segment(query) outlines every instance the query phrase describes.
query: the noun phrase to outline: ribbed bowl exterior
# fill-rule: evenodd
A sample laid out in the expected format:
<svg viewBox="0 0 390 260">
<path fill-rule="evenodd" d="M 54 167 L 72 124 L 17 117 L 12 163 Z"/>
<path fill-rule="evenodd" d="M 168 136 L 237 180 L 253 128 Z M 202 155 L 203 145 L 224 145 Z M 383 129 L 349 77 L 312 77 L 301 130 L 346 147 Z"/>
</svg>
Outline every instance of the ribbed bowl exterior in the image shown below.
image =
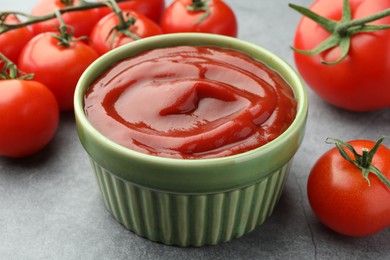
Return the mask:
<svg viewBox="0 0 390 260">
<path fill-rule="evenodd" d="M 272 213 L 281 193 L 291 165 L 292 160 L 279 169 L 260 181 L 251 185 L 234 190 L 219 193 L 201 194 L 191 194 L 169 193 L 139 186 L 119 178 L 102 167 L 92 159 L 90 159 L 106 207 L 118 221 L 128 229 L 141 236 L 167 245 L 186 246 L 194 246 L 213 245 L 237 238 L 251 231 L 258 225 L 262 224 Z"/>
</svg>

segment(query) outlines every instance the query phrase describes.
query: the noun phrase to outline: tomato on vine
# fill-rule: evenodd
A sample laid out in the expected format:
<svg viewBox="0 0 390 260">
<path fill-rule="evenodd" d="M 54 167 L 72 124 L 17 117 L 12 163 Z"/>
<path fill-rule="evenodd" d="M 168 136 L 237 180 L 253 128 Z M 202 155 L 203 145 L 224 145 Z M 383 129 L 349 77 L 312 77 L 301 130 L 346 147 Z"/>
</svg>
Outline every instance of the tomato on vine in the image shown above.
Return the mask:
<svg viewBox="0 0 390 260">
<path fill-rule="evenodd" d="M 165 8 L 165 1 L 163 0 L 129 0 L 122 2 L 118 3 L 118 6 L 123 10 L 131 10 L 135 12 L 143 15 L 147 17 L 157 23 L 159 23 L 160 20 L 163 12 Z M 112 12 L 109 8 L 100 8 L 100 16 L 103 17 Z"/>
<path fill-rule="evenodd" d="M 304 15 L 297 26 L 294 42 L 294 55 L 295 63 L 299 72 L 308 85 L 322 98 L 329 103 L 341 108 L 353 111 L 370 111 L 390 107 L 390 79 L 389 75 L 390 65 L 388 61 L 390 57 L 390 0 L 367 1 L 361 0 L 352 1 L 344 0 L 319 0 L 314 2 L 310 8 L 303 7 L 290 4 L 292 8 Z"/>
<path fill-rule="evenodd" d="M 235 37 L 237 36 L 238 26 L 236 17 L 232 9 L 222 0 L 174 0 L 165 10 L 160 23 L 162 28 L 165 33 L 190 32 L 198 32 L 220 34 Z"/>
<path fill-rule="evenodd" d="M 19 55 L 21 51 L 24 46 L 33 36 L 31 31 L 26 27 L 22 27 L 0 34 L 0 52 L 13 62 L 17 63 Z M 21 23 L 17 16 L 13 15 L 4 15 L 0 17 L 0 27 L 4 24 L 11 25 Z"/>
<path fill-rule="evenodd" d="M 331 229 L 341 234 L 352 236 L 367 236 L 378 232 L 384 229 L 390 225 L 390 150 L 382 144 L 384 137 L 375 142 L 368 140 L 354 140 L 347 143 L 337 139 L 329 139 L 327 140 L 337 145 L 325 153 L 319 158 L 313 167 L 309 175 L 307 186 L 307 192 L 310 205 L 313 211 L 320 221 Z"/>
<path fill-rule="evenodd" d="M 92 9 L 76 11 L 63 14 L 63 19 L 65 23 L 72 28 L 75 37 L 88 36 L 94 26 L 100 18 L 100 12 L 98 8 L 90 8 Z M 53 12 L 58 9 L 61 9 L 69 7 L 74 7 L 79 5 L 83 2 L 80 0 L 40 0 L 33 8 L 31 14 L 35 16 L 39 16 L 46 15 Z M 57 28 L 60 24 L 59 25 L 58 19 L 52 19 L 41 22 L 32 24 L 31 27 L 34 35 L 45 32 L 57 32 Z"/>
<path fill-rule="evenodd" d="M 57 102 L 53 94 L 46 86 L 39 82 L 34 80 L 29 80 L 31 75 L 22 75 L 14 64 L 2 54 L 0 54 L 1 61 L 0 83 L 0 156 L 12 157 L 17 158 L 31 155 L 41 150 L 51 141 L 55 134 L 58 127 L 59 117 L 59 110 Z"/>
<path fill-rule="evenodd" d="M 39 34 L 26 44 L 20 55 L 18 64 L 20 69 L 28 73 L 34 73 L 35 80 L 43 83 L 53 92 L 57 99 L 61 111 L 68 111 L 73 109 L 73 97 L 75 88 L 79 78 L 86 68 L 95 60 L 99 57 L 94 49 L 79 39 L 75 39 L 72 35 L 68 33 L 68 28 L 61 20 L 60 32 L 56 34 L 50 33 L 45 33 Z"/>
<path fill-rule="evenodd" d="M 94 28 L 90 36 L 91 44 L 100 56 L 112 49 L 141 38 L 144 38 L 160 34 L 162 34 L 162 31 L 158 24 L 157 24 L 145 16 L 130 10 L 117 10 L 117 13 L 108 14 L 99 21 Z"/>
</svg>

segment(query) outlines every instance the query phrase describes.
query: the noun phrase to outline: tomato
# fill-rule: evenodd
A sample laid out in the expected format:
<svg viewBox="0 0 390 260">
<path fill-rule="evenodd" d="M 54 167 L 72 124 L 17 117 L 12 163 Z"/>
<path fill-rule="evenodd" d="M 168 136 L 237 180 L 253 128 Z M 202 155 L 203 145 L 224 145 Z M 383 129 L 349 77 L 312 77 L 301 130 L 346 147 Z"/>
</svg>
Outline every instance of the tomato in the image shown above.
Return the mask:
<svg viewBox="0 0 390 260">
<path fill-rule="evenodd" d="M 295 63 L 299 72 L 308 85 L 322 98 L 331 104 L 341 108 L 353 111 L 369 111 L 384 108 L 390 106 L 390 78 L 387 74 L 390 70 L 390 30 L 382 30 L 378 31 L 358 33 L 351 36 L 350 47 L 347 57 L 337 64 L 331 66 L 323 64 L 320 60 L 335 61 L 341 56 L 340 47 L 334 47 L 319 54 L 310 56 L 295 52 L 294 55 Z M 293 46 L 297 49 L 304 50 L 312 50 L 331 35 L 328 31 L 307 17 L 303 17 L 297 27 Z M 390 0 L 378 0 L 374 1 L 358 0 L 349 1 L 352 15 L 352 19 L 359 19 L 390 8 Z M 332 20 L 339 21 L 342 15 L 343 0 L 318 0 L 309 8 L 314 12 Z M 390 24 L 390 17 L 386 17 L 369 24 Z"/>
<path fill-rule="evenodd" d="M 126 35 L 122 32 L 112 31 L 112 29 L 120 24 L 118 16 L 114 13 L 110 13 L 104 17 L 98 22 L 92 31 L 90 37 L 93 48 L 101 55 L 107 52 L 112 49 L 130 42 L 136 40 Z M 124 28 L 127 32 L 129 31 L 135 36 L 140 38 L 144 38 L 155 35 L 162 34 L 162 31 L 158 24 L 157 24 L 145 16 L 129 10 L 123 10 L 124 17 L 130 17 L 135 18 L 135 23 Z"/>
<path fill-rule="evenodd" d="M 17 63 L 19 55 L 21 51 L 24 46 L 33 36 L 31 31 L 26 27 L 22 27 L 22 28 L 11 30 L 0 35 L 0 53 L 2 53 L 9 59 L 13 62 Z M 16 24 L 20 22 L 20 21 L 16 16 L 12 15 L 8 15 L 4 22 L 7 24 Z"/>
<path fill-rule="evenodd" d="M 94 60 L 98 58 L 98 54 L 88 45 L 81 41 L 73 41 L 67 46 L 59 45 L 59 40 L 51 35 L 53 34 L 48 32 L 37 35 L 25 46 L 20 55 L 19 60 L 19 69 L 27 73 L 34 73 L 34 79 L 46 85 L 55 95 L 59 104 L 61 111 L 68 111 L 73 109 L 73 96 L 75 88 L 79 78 L 84 71 Z"/>
<path fill-rule="evenodd" d="M 141 14 L 156 22 L 157 23 L 159 22 L 163 12 L 165 8 L 165 1 L 163 0 L 128 0 L 130 1 L 126 1 L 118 3 L 118 6 L 123 10 L 131 10 Z M 101 17 L 103 17 L 112 12 L 109 8 L 100 8 Z"/>
<path fill-rule="evenodd" d="M 390 225 L 390 190 L 386 183 L 381 181 L 373 172 L 372 167 L 367 169 L 371 172 L 366 179 L 362 174 L 362 170 L 349 161 L 342 157 L 338 149 L 334 147 L 320 157 L 313 167 L 309 175 L 307 186 L 307 192 L 309 201 L 312 209 L 315 214 L 326 226 L 339 233 L 351 236 L 367 236 L 376 233 Z M 378 149 L 372 158 L 371 165 L 376 166 L 387 180 L 390 178 L 390 150 L 381 143 Z M 362 151 L 363 148 L 372 149 L 376 143 L 368 140 L 353 140 L 348 143 L 357 151 Z M 352 158 L 352 152 L 343 148 L 347 155 Z"/>
<path fill-rule="evenodd" d="M 219 34 L 235 37 L 237 36 L 238 27 L 236 17 L 233 11 L 226 3 L 221 0 L 200 1 L 182 0 L 176 0 L 169 5 L 164 12 L 160 23 L 162 28 L 165 33 L 188 32 L 199 32 Z M 188 9 L 194 2 L 198 2 L 197 4 L 209 9 L 209 15 L 204 9 L 193 11 Z"/>
<path fill-rule="evenodd" d="M 10 157 L 22 157 L 31 155 L 43 149 L 52 139 L 57 129 L 59 120 L 59 109 L 55 97 L 49 89 L 41 83 L 31 80 L 6 79 L 8 80 L 0 80 L 0 155 Z"/>
<path fill-rule="evenodd" d="M 96 8 L 87 10 L 70 12 L 61 15 L 65 23 L 70 26 L 74 29 L 74 34 L 76 37 L 83 36 L 88 36 L 94 26 L 100 18 L 100 11 Z M 53 12 L 57 9 L 61 9 L 72 6 L 77 6 L 81 0 L 41 0 L 32 8 L 32 15 L 39 16 L 45 15 Z M 36 23 L 31 26 L 33 31 L 34 35 L 44 32 L 55 32 L 57 31 L 56 27 L 60 24 L 57 19 L 51 19 L 43 22 Z"/>
</svg>

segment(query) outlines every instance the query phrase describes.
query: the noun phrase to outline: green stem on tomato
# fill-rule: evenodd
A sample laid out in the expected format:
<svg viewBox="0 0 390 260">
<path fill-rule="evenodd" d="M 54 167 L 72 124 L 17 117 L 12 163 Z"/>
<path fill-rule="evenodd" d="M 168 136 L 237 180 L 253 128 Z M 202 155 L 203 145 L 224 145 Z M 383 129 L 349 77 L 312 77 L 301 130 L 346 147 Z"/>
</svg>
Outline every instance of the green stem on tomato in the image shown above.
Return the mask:
<svg viewBox="0 0 390 260">
<path fill-rule="evenodd" d="M 73 38 L 73 28 L 65 24 L 62 18 L 62 16 L 58 9 L 54 11 L 60 24 L 58 27 L 58 30 L 59 34 L 57 34 L 53 33 L 52 36 L 58 40 L 58 45 L 65 47 L 69 47 L 71 43 L 74 39 Z"/>
<path fill-rule="evenodd" d="M 35 74 L 26 74 L 19 70 L 15 64 L 4 55 L 0 52 L 0 68 L 1 66 L 0 75 L 0 80 L 15 79 L 24 80 L 28 80 L 33 78 Z"/>
<path fill-rule="evenodd" d="M 0 14 L 0 34 L 16 29 L 40 22 L 46 21 L 57 17 L 55 12 L 46 15 L 40 16 L 36 16 L 26 13 L 18 11 L 2 11 Z M 98 2 L 90 2 L 83 0 L 78 2 L 80 3 L 75 6 L 71 6 L 58 10 L 62 14 L 70 12 L 81 11 L 96 8 L 106 7 L 109 0 Z M 8 15 L 12 15 L 21 16 L 25 18 L 22 22 L 15 24 L 8 24 L 4 22 L 4 18 Z M 116 0 L 117 4 L 118 3 L 130 0 Z"/>
<path fill-rule="evenodd" d="M 200 23 L 207 18 L 210 14 L 210 12 L 211 12 L 208 4 L 209 0 L 192 0 L 192 4 L 191 4 L 187 6 L 187 10 L 194 12 L 203 11 L 204 11 L 204 14 L 197 20 L 196 24 L 198 24 Z"/>
<path fill-rule="evenodd" d="M 335 21 L 317 14 L 305 7 L 289 4 L 290 7 L 318 24 L 331 34 L 327 39 L 311 50 L 303 50 L 292 47 L 293 50 L 302 54 L 312 56 L 317 55 L 325 51 L 338 46 L 341 50 L 341 56 L 335 61 L 329 61 L 321 60 L 322 63 L 328 65 L 334 65 L 340 62 L 346 58 L 349 52 L 351 43 L 351 37 L 357 33 L 368 32 L 374 32 L 374 31 L 390 29 L 390 25 L 371 25 L 367 23 L 386 17 L 390 16 L 390 8 L 366 17 L 354 20 L 352 18 L 349 0 L 343 0 L 343 8 L 341 21 Z"/>
<path fill-rule="evenodd" d="M 115 0 L 108 0 L 106 1 L 105 1 L 107 6 L 111 8 L 111 10 L 115 13 L 119 20 L 119 24 L 113 27 L 110 31 L 106 38 L 107 41 L 111 36 L 110 46 L 111 50 L 113 48 L 114 42 L 119 33 L 121 33 L 134 40 L 137 40 L 141 38 L 135 34 L 131 32 L 130 28 L 135 24 L 136 20 L 134 17 L 129 16 L 128 12 L 125 16 Z"/>
<path fill-rule="evenodd" d="M 370 163 L 371 163 L 372 158 L 371 157 L 371 161 L 368 155 L 369 151 L 367 148 L 363 148 L 362 151 L 362 155 L 361 164 L 363 168 L 368 168 Z"/>
<path fill-rule="evenodd" d="M 362 154 L 358 154 L 352 145 L 338 139 L 331 138 L 327 138 L 325 142 L 335 144 L 342 157 L 349 162 L 357 167 L 362 170 L 362 175 L 370 186 L 369 173 L 374 174 L 386 187 L 390 189 L 390 182 L 384 174 L 376 167 L 372 164 L 372 160 L 375 154 L 379 148 L 385 137 L 381 137 L 374 145 L 371 150 L 364 148 L 362 150 Z M 344 148 L 348 150 L 353 153 L 354 158 L 350 157 Z"/>
<path fill-rule="evenodd" d="M 77 38 L 74 38 L 74 29 L 73 27 L 66 24 L 65 23 L 59 10 L 58 9 L 54 11 L 59 22 L 58 31 L 58 33 L 56 33 L 50 34 L 59 41 L 58 44 L 59 45 L 66 48 L 70 46 L 72 42 L 80 40 L 88 40 L 90 39 L 86 36 L 82 36 Z"/>
</svg>

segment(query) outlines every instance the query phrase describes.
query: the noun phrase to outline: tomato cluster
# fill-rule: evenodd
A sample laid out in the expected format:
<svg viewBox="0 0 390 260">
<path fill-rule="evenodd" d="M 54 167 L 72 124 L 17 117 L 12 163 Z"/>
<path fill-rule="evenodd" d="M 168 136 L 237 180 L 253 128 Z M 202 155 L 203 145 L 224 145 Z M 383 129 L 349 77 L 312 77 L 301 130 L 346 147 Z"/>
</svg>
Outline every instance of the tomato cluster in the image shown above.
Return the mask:
<svg viewBox="0 0 390 260">
<path fill-rule="evenodd" d="M 117 5 L 120 9 L 104 7 L 72 12 L 63 14 L 63 19 L 66 24 L 72 27 L 75 37 L 86 36 L 90 36 L 90 45 L 101 55 L 113 48 L 117 47 L 137 39 L 165 33 L 188 32 L 200 32 L 220 34 L 235 37 L 237 36 L 237 21 L 234 13 L 230 7 L 222 0 L 176 0 L 166 7 L 164 0 L 131 0 L 119 2 Z M 71 7 L 79 4 L 79 0 L 68 1 L 40 0 L 36 6 L 32 9 L 32 14 L 38 16 L 45 15 L 52 12 L 56 9 Z M 34 35 L 44 32 L 51 31 L 55 32 L 59 24 L 58 19 L 51 19 L 43 22 L 33 24 L 31 27 Z M 123 13 L 118 15 L 118 10 Z M 110 1 L 106 1 L 110 6 Z"/>
<path fill-rule="evenodd" d="M 221 0 L 200 1 L 182 0 L 173 1 L 167 8 L 164 0 L 133 0 L 116 2 L 104 0 L 104 5 L 61 12 L 55 11 L 81 7 L 85 2 L 78 0 L 38 0 L 31 13 L 35 17 L 43 17 L 56 13 L 56 18 L 49 17 L 39 21 L 35 21 L 29 25 L 6 31 L 0 35 L 0 51 L 6 58 L 8 62 L 1 61 L 0 66 L 3 70 L 0 82 L 0 116 L 7 119 L 0 122 L 0 156 L 21 157 L 31 155 L 42 149 L 53 137 L 58 125 L 59 112 L 73 110 L 73 95 L 78 79 L 87 67 L 100 56 L 112 49 L 138 39 L 165 33 L 182 32 L 203 32 L 220 34 L 237 37 L 237 21 L 234 13 L 228 5 Z M 22 23 L 15 14 L 0 16 L 0 24 L 12 25 Z M 18 76 L 21 72 L 34 74 L 33 80 L 27 80 Z M 11 61 L 19 70 L 12 69 L 14 75 L 8 75 Z"/>
<path fill-rule="evenodd" d="M 306 82 L 319 96 L 332 105 L 351 111 L 371 111 L 390 107 L 390 78 L 388 73 L 390 66 L 387 58 L 390 54 L 389 42 L 390 36 L 390 0 L 371 1 L 365 0 L 350 1 L 346 0 L 317 0 L 308 8 L 290 4 L 291 7 L 303 15 L 297 27 L 293 46 L 295 63 L 300 74 Z M 353 140 L 347 143 L 337 140 L 335 142 L 336 146 L 325 153 L 319 158 L 310 171 L 307 186 L 307 194 L 311 208 L 320 221 L 336 232 L 350 236 L 368 236 L 380 231 L 390 225 L 390 150 L 382 144 L 383 137 L 377 143 L 367 140 Z"/>
<path fill-rule="evenodd" d="M 308 8 L 290 4 L 291 7 L 303 15 L 297 27 L 293 46 L 295 63 L 299 72 L 308 85 L 323 99 L 332 105 L 351 111 L 369 111 L 387 108 L 390 106 L 390 78 L 387 73 L 390 68 L 387 58 L 389 54 L 390 25 L 390 0 L 371 1 L 361 0 L 352 1 L 344 0 L 317 0 Z M 336 146 L 321 156 L 310 171 L 307 186 L 308 199 L 312 210 L 322 223 L 338 233 L 351 236 L 367 236 L 375 233 L 390 225 L 390 150 L 382 144 L 383 137 L 377 143 L 367 140 L 353 140 L 347 143 L 337 140 L 335 142 Z"/>
</svg>

